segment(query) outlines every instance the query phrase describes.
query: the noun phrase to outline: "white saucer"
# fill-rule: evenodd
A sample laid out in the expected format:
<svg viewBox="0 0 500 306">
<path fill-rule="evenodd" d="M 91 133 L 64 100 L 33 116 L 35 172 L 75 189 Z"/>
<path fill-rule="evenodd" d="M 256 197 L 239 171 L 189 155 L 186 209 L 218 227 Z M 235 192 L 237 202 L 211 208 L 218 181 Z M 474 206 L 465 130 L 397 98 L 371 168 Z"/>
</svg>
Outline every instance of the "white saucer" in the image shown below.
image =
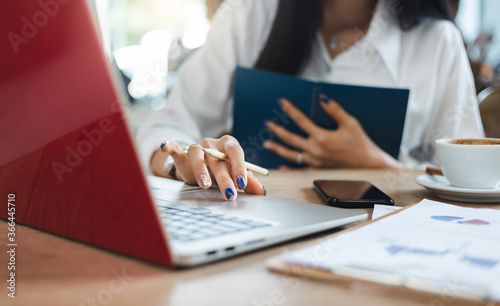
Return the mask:
<svg viewBox="0 0 500 306">
<path fill-rule="evenodd" d="M 476 189 L 460 188 L 452 186 L 444 176 L 432 175 L 425 174 L 416 178 L 416 182 L 420 185 L 435 193 L 439 197 L 450 200 L 463 202 L 486 203 L 500 203 L 500 186 L 494 189 Z"/>
</svg>

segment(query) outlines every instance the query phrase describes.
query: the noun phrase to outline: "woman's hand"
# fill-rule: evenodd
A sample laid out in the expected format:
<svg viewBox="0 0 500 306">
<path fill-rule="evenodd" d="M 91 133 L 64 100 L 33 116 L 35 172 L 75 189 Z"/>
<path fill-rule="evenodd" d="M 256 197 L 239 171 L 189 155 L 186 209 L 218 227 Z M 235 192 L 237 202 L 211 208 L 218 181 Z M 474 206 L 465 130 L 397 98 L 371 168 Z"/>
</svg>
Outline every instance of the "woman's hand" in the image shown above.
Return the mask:
<svg viewBox="0 0 500 306">
<path fill-rule="evenodd" d="M 198 145 L 191 145 L 186 152 L 176 141 L 169 141 L 162 144 L 161 151 L 169 154 L 174 160 L 176 169 L 175 174 L 175 178 L 192 185 L 197 185 L 205 189 L 211 187 L 215 181 L 225 199 L 229 201 L 235 200 L 237 196 L 237 190 L 244 190 L 248 193 L 266 195 L 266 190 L 254 175 L 246 169 L 244 162 L 244 155 L 243 150 L 238 142 L 234 137 L 228 136 L 224 136 L 218 139 L 205 139 Z M 229 161 L 223 161 L 211 156 L 206 155 L 201 148 L 208 148 L 217 150 L 226 154 Z"/>
<path fill-rule="evenodd" d="M 295 149 L 291 149 L 271 141 L 264 142 L 264 147 L 291 161 L 316 167 L 361 167 L 368 168 L 401 167 L 402 165 L 381 149 L 369 138 L 356 118 L 347 113 L 337 102 L 324 95 L 320 95 L 320 104 L 326 113 L 336 121 L 339 129 L 329 130 L 319 127 L 315 124 L 289 101 L 282 98 L 279 103 L 283 111 L 307 134 L 307 138 L 291 133 L 283 127 L 269 121 L 265 123 L 271 132 L 281 139 L 282 141 Z"/>
</svg>

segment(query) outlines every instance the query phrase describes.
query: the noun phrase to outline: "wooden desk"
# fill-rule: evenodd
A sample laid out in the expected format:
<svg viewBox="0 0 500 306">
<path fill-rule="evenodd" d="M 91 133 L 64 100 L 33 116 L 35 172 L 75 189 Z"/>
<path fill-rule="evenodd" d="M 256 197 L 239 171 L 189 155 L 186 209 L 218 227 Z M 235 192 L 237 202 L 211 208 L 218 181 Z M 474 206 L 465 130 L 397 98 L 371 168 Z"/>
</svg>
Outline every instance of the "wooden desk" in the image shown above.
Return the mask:
<svg viewBox="0 0 500 306">
<path fill-rule="evenodd" d="M 17 291 L 15 300 L 7 297 L 6 287 L 8 259 L 4 250 L 7 227 L 5 221 L 0 221 L 1 252 L 0 263 L 3 284 L 0 297 L 0 305 L 195 305 L 385 305 L 454 305 L 458 302 L 452 297 L 446 297 L 382 290 L 377 287 L 359 283 L 342 283 L 334 284 L 304 279 L 287 277 L 269 272 L 265 266 L 265 260 L 289 248 L 296 248 L 332 233 L 332 231 L 204 266 L 185 270 L 173 270 L 157 266 L 75 242 L 20 225 L 15 228 L 18 244 L 16 257 Z M 399 207 L 416 203 L 425 198 L 474 207 L 500 208 L 500 204 L 488 205 L 473 205 L 441 200 L 414 182 L 420 171 L 358 170 L 341 170 L 337 171 L 315 170 L 291 171 L 273 171 L 269 177 L 263 177 L 261 181 L 266 187 L 270 196 L 279 197 L 320 204 L 321 200 L 312 188 L 312 180 L 317 179 L 363 179 L 371 182 L 392 196 Z"/>
</svg>

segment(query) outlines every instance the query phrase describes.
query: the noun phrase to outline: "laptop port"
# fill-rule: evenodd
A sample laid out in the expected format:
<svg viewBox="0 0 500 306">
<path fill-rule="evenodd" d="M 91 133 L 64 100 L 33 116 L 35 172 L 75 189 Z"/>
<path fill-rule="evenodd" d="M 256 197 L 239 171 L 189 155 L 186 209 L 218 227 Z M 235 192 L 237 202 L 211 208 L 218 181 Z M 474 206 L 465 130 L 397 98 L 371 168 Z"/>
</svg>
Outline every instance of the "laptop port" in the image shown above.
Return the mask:
<svg viewBox="0 0 500 306">
<path fill-rule="evenodd" d="M 265 241 L 265 239 L 257 239 L 259 240 L 255 240 L 247 242 L 246 245 L 256 244 L 257 243 L 261 243 Z"/>
<path fill-rule="evenodd" d="M 218 252 L 215 250 L 211 251 L 210 251 L 206 253 L 206 255 L 210 256 L 213 255 L 214 255 Z"/>
<path fill-rule="evenodd" d="M 236 247 L 233 246 L 225 248 L 226 253 L 227 252 L 235 250 L 235 248 Z"/>
</svg>

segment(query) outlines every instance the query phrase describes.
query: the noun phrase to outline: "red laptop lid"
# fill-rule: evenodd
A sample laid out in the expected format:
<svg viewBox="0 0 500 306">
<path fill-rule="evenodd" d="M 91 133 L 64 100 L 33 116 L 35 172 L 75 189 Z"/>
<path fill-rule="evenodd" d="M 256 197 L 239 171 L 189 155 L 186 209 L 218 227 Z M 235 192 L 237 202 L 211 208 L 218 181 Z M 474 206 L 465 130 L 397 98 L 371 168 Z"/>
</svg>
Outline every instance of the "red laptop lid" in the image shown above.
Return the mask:
<svg viewBox="0 0 500 306">
<path fill-rule="evenodd" d="M 38 1 L 9 1 L 0 5 L 0 196 L 0 217 L 6 219 L 15 217 L 15 221 L 71 238 L 161 264 L 170 265 L 170 257 L 165 236 L 146 185 L 126 122 L 120 106 L 119 95 L 114 85 L 107 61 L 102 50 L 89 8 L 85 0 L 42 0 Z"/>
</svg>

